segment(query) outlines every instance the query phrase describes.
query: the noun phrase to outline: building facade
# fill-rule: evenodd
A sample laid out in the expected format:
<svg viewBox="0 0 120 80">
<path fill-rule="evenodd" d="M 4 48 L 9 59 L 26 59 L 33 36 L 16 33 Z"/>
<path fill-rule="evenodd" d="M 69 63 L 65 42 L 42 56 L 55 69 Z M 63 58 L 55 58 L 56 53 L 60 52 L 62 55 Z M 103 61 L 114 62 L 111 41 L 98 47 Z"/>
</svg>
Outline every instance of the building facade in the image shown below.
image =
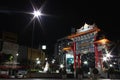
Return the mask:
<svg viewBox="0 0 120 80">
<path fill-rule="evenodd" d="M 1 64 L 0 66 L 0 70 L 6 69 L 7 70 L 11 69 L 9 68 L 13 69 L 11 71 L 15 70 L 16 69 L 18 70 L 23 69 L 27 69 L 31 68 L 30 65 L 31 65 L 30 62 L 31 61 L 35 63 L 36 59 L 38 58 L 41 62 L 41 64 L 40 65 L 44 66 L 45 58 L 45 52 L 41 51 L 43 50 L 35 49 L 22 45 L 19 45 L 17 38 L 17 34 L 9 32 L 1 32 L 0 35 L 0 54 L 1 56 L 3 52 L 5 55 L 7 54 L 12 56 L 12 59 L 7 61 L 3 62 L 0 63 Z M 8 73 L 12 73 L 10 75 L 13 73 L 14 75 L 14 72 L 10 72 Z M 31 67 L 34 68 L 36 67 Z M 38 66 L 40 67 L 42 66 Z M 14 66 L 11 66 L 12 65 Z"/>
</svg>

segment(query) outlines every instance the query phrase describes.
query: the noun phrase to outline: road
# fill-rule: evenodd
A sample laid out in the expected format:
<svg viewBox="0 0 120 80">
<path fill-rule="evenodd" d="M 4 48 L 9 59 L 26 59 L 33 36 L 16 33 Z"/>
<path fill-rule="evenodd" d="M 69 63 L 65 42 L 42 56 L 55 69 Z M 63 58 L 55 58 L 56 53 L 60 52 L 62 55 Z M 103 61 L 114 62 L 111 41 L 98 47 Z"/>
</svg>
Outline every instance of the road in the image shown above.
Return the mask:
<svg viewBox="0 0 120 80">
<path fill-rule="evenodd" d="M 39 79 L 34 78 L 30 79 L 0 79 L 1 80 L 81 80 L 79 79 Z M 120 79 L 96 79 L 99 80 L 120 80 Z M 81 79 L 84 80 L 91 80 L 89 79 Z"/>
</svg>

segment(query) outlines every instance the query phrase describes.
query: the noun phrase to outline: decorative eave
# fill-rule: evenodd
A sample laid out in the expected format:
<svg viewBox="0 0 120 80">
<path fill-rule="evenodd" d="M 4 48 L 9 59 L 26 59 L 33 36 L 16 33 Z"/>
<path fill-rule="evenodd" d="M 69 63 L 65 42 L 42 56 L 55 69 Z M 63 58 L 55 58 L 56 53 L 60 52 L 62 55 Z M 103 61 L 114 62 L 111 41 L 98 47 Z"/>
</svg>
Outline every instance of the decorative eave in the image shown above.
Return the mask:
<svg viewBox="0 0 120 80">
<path fill-rule="evenodd" d="M 75 37 L 84 35 L 90 33 L 95 32 L 99 32 L 101 30 L 99 28 L 95 27 L 94 28 L 86 31 L 74 34 L 70 35 L 71 36 L 67 36 L 68 39 L 75 38 Z"/>
<path fill-rule="evenodd" d="M 62 49 L 64 51 L 68 50 L 72 50 L 72 48 L 70 47 L 66 47 Z"/>
<path fill-rule="evenodd" d="M 103 39 L 93 42 L 96 43 L 100 44 L 105 45 L 105 44 L 110 42 L 107 38 L 103 38 Z"/>
</svg>

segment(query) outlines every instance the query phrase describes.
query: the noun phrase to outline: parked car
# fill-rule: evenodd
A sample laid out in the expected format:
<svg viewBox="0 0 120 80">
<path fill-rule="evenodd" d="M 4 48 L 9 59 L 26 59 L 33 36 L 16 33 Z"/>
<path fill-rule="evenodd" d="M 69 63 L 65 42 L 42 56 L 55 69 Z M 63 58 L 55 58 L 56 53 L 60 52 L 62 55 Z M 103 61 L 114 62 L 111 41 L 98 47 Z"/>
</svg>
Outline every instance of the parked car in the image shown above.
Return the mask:
<svg viewBox="0 0 120 80">
<path fill-rule="evenodd" d="M 16 78 L 14 77 L 16 76 L 13 75 L 9 76 L 9 78 Z"/>
<path fill-rule="evenodd" d="M 24 78 L 24 75 L 20 73 L 18 73 L 16 77 L 19 78 Z"/>
<path fill-rule="evenodd" d="M 8 75 L 8 71 L 6 70 L 0 70 L 0 78 L 9 78 L 11 76 Z"/>
</svg>

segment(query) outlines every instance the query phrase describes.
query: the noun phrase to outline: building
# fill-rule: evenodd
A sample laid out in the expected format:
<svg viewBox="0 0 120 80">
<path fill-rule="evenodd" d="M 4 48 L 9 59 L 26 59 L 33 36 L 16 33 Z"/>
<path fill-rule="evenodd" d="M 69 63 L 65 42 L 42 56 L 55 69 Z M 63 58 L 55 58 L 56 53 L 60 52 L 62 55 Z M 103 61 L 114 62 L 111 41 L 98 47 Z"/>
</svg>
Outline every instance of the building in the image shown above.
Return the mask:
<svg viewBox="0 0 120 80">
<path fill-rule="evenodd" d="M 28 46 L 24 46 L 24 45 L 19 45 L 18 40 L 17 40 L 18 38 L 17 38 L 18 37 L 17 34 L 14 33 L 11 33 L 11 32 L 2 32 L 0 33 L 0 54 L 4 53 L 9 55 L 10 54 L 11 55 L 13 59 L 7 61 L 7 62 L 2 62 L 2 63 L 0 63 L 1 65 L 0 65 L 0 68 L 2 71 L 3 69 L 9 70 L 11 68 L 12 70 L 11 70 L 12 72 L 8 72 L 11 73 L 10 75 L 15 73 L 14 72 L 16 72 L 16 70 L 20 70 L 20 69 L 29 69 L 29 68 L 31 64 L 30 64 L 30 61 L 35 63 L 36 59 L 38 58 L 41 61 L 41 65 L 44 66 L 44 62 L 45 62 L 45 52 L 43 52 L 42 50 L 39 50 L 39 49 L 33 49 L 33 48 L 29 48 Z M 15 70 L 14 72 L 12 71 Z M 10 58 L 10 57 L 9 57 Z M 35 64 L 36 65 L 36 64 Z M 12 65 L 12 66 L 11 65 Z M 35 67 L 34 67 L 35 68 Z"/>
<path fill-rule="evenodd" d="M 8 32 L 4 32 L 3 34 L 2 32 L 2 40 L 1 38 L 2 42 L 2 46 L 1 44 L 2 48 L 2 52 L 6 53 L 7 54 L 12 54 L 16 59 L 16 53 L 17 55 L 19 46 L 17 42 L 17 35 L 13 33 Z"/>
</svg>

